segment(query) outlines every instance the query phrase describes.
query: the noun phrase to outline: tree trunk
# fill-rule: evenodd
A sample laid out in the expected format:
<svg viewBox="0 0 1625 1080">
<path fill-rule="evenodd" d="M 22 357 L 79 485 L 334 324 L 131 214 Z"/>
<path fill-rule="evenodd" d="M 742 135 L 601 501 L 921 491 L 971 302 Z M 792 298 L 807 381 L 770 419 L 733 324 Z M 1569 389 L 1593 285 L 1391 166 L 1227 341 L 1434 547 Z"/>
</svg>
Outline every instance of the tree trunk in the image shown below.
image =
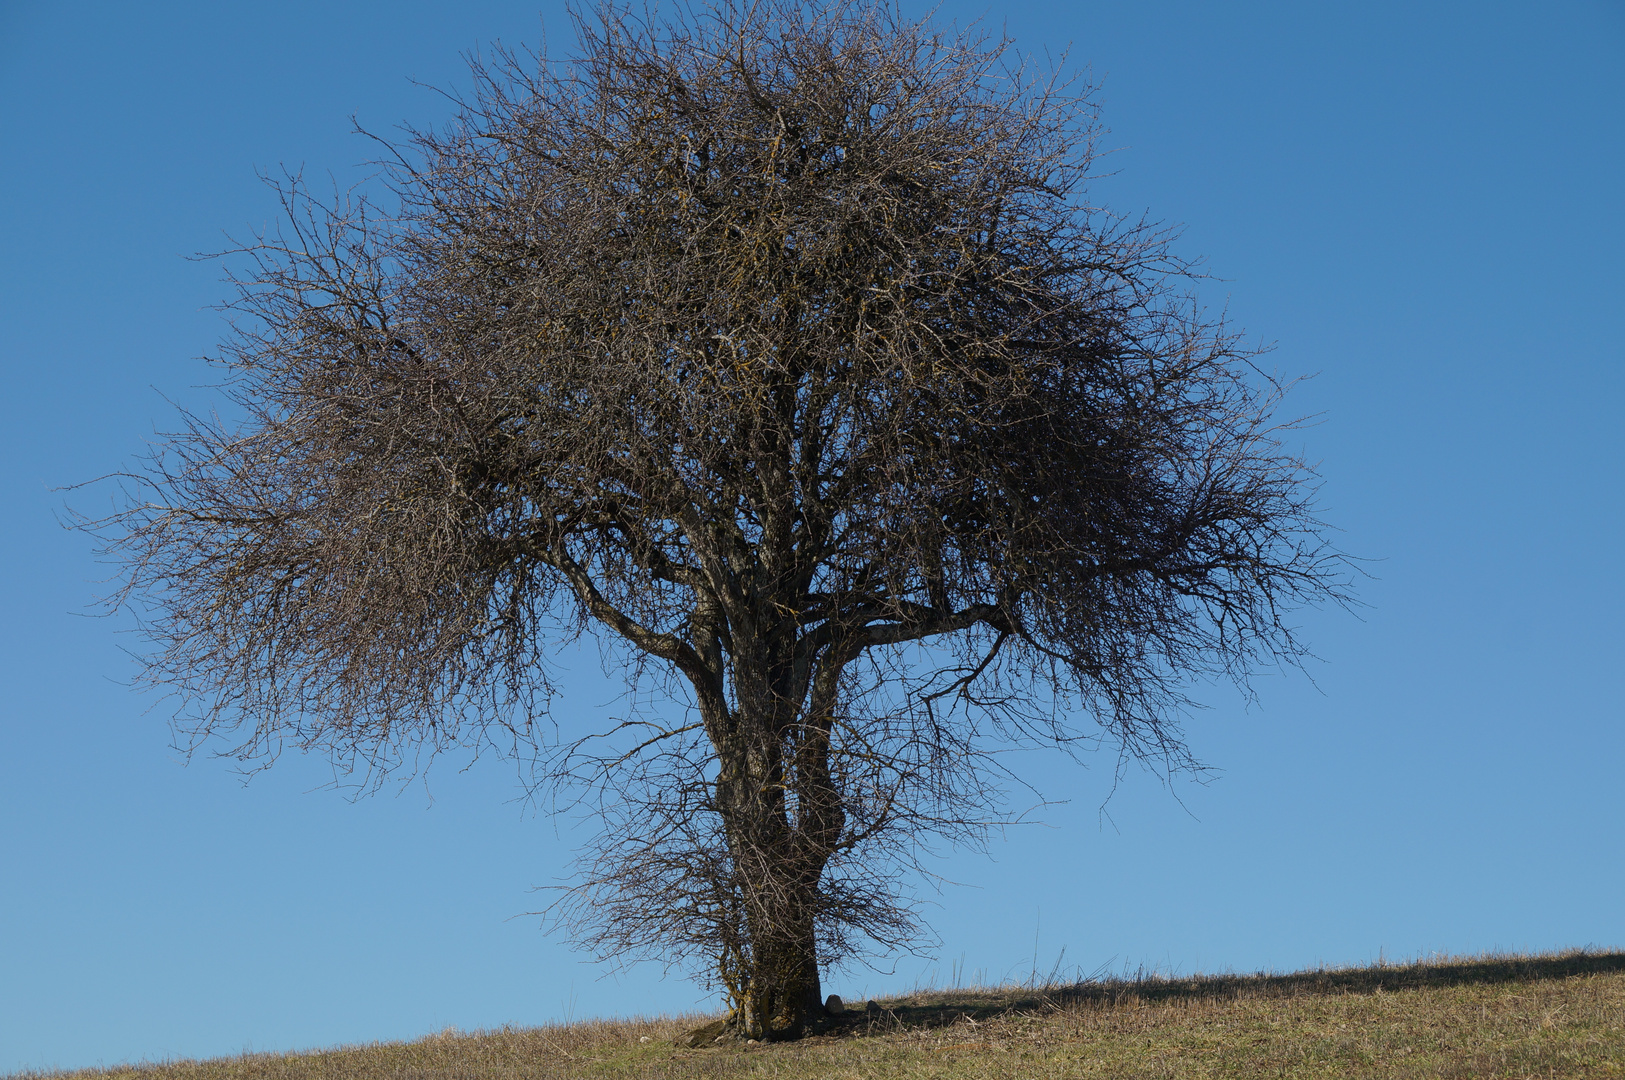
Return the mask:
<svg viewBox="0 0 1625 1080">
<path fill-rule="evenodd" d="M 740 1033 L 747 1037 L 771 1041 L 798 1039 L 824 1013 L 815 943 L 811 921 L 807 919 L 802 927 L 765 926 L 761 936 L 753 935 L 749 978 L 737 1021 Z"/>
<path fill-rule="evenodd" d="M 745 1037 L 767 1040 L 798 1039 L 823 1012 L 813 914 L 824 859 L 809 866 L 806 852 L 789 820 L 778 769 L 765 776 L 751 768 L 730 777 L 726 768 L 718 781 L 718 805 L 729 840 L 742 907 L 743 950 L 735 988 L 736 1030 Z"/>
<path fill-rule="evenodd" d="M 789 780 L 775 721 L 746 709 L 735 709 L 726 725 L 712 725 L 713 731 L 726 729 L 729 737 L 715 743 L 721 765 L 716 783 L 716 804 L 727 836 L 741 909 L 740 948 L 734 958 L 731 985 L 735 1009 L 733 1028 L 744 1037 L 773 1041 L 799 1038 L 824 1015 L 814 921 L 820 878 L 828 857 L 792 820 L 786 789 Z"/>
</svg>

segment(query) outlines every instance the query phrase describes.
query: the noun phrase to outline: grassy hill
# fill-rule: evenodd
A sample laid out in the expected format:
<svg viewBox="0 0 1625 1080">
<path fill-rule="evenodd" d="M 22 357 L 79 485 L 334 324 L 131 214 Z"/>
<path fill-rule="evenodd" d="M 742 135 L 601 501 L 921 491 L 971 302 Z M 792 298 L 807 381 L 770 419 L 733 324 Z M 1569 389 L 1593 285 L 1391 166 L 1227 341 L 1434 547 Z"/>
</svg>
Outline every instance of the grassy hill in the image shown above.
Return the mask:
<svg viewBox="0 0 1625 1080">
<path fill-rule="evenodd" d="M 256 1055 L 19 1077 L 134 1078 L 141 1080 L 513 1080 L 557 1077 L 698 1080 L 896 1077 L 905 1080 L 976 1080 L 1090 1077 L 1625 1077 L 1625 952 L 1570 951 L 1562 954 L 1498 956 L 1274 975 L 1112 979 L 1067 986 L 983 988 L 930 991 L 880 1002 L 881 1010 L 849 1014 L 832 1032 L 783 1046 L 726 1042 L 700 1049 L 679 1049 L 673 1040 L 711 1017 L 616 1020 L 472 1033 L 445 1032 L 413 1042 L 369 1045 L 284 1055 Z"/>
</svg>

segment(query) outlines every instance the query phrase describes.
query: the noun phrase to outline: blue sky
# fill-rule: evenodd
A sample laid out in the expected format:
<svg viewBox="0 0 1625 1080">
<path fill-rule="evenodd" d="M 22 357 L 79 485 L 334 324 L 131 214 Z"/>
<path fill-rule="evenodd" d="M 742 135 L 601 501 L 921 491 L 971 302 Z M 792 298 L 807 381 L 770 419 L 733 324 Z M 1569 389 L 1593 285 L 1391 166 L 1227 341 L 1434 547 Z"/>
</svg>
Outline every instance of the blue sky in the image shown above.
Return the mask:
<svg viewBox="0 0 1625 1080">
<path fill-rule="evenodd" d="M 942 863 L 937 959 L 834 976 L 830 990 L 874 993 L 962 970 L 994 980 L 1063 965 L 1247 971 L 1510 947 L 1625 946 L 1625 725 L 1621 725 L 1625 408 L 1624 7 L 1610 2 L 1370 4 L 1099 2 L 1053 7 L 944 3 L 938 18 L 1001 20 L 1020 48 L 1090 66 L 1117 153 L 1095 194 L 1109 205 L 1187 225 L 1181 251 L 1207 257 L 1206 297 L 1274 351 L 1279 370 L 1316 376 L 1293 393 L 1292 409 L 1321 417 L 1300 439 L 1325 476 L 1324 507 L 1344 549 L 1372 560 L 1361 613 L 1304 612 L 1300 625 L 1323 659 L 1310 673 L 1264 676 L 1250 708 L 1225 688 L 1201 688 L 1189 734 L 1218 777 L 1205 787 L 1132 773 L 1105 808 L 1112 763 L 1072 771 L 1035 757 L 1029 772 L 1057 805 L 1040 825 Z M 493 40 L 570 42 L 561 9 L 527 2 L 37 3 L 0 1 L 0 439 L 4 440 L 0 655 L 0 1071 L 314 1046 L 597 1014 L 678 1011 L 706 1000 L 694 986 L 651 967 L 608 978 L 525 917 L 566 865 L 573 823 L 526 812 L 511 766 L 447 761 L 425 783 L 354 803 L 331 789 L 323 762 L 289 758 L 245 787 L 223 762 L 172 752 L 162 703 L 130 692 L 127 623 L 84 615 L 106 570 L 55 518 L 67 497 L 54 489 L 128 463 L 177 402 L 207 403 L 205 355 L 220 335 L 218 266 L 184 259 L 272 220 L 275 203 L 254 172 L 286 164 L 348 180 L 370 153 L 349 126 L 435 121 L 447 105 L 419 83 L 459 86 L 462 52 Z M 590 650 L 570 660 L 571 722 L 589 723 L 613 696 Z"/>
</svg>

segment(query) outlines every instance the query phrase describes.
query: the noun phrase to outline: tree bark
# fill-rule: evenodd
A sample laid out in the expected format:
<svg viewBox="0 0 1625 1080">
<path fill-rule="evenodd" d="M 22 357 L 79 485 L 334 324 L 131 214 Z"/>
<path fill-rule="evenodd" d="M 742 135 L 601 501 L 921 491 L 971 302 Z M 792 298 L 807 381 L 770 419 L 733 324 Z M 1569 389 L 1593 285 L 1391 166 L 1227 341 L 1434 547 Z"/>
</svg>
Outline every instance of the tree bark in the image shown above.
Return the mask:
<svg viewBox="0 0 1625 1080">
<path fill-rule="evenodd" d="M 760 933 L 752 932 L 752 952 L 748 986 L 736 1020 L 742 1035 L 774 1042 L 800 1038 L 824 1011 L 812 918 L 801 918 L 796 925 L 786 926 L 783 920 L 794 913 L 768 910 Z M 773 908 L 771 902 L 762 907 Z"/>
<path fill-rule="evenodd" d="M 716 785 L 716 804 L 727 837 L 742 904 L 742 950 L 735 973 L 733 1027 L 743 1037 L 774 1041 L 800 1038 L 824 1014 L 815 923 L 821 877 L 840 834 L 839 796 L 829 778 L 827 725 L 807 725 L 800 696 L 786 687 L 779 663 L 764 666 L 780 678 L 739 678 L 742 669 L 759 671 L 745 644 L 746 662 L 732 655 L 736 701 L 707 723 L 720 764 Z M 740 683 L 769 689 L 755 694 L 739 691 Z"/>
</svg>

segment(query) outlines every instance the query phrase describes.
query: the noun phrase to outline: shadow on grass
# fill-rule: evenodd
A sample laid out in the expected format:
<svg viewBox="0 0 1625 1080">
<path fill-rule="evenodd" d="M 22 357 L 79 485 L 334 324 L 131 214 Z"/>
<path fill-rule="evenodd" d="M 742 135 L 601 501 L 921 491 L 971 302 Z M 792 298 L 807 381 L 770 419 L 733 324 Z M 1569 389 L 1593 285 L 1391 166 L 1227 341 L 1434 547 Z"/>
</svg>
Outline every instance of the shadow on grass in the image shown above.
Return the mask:
<svg viewBox="0 0 1625 1080">
<path fill-rule="evenodd" d="M 842 1022 L 842 1028 L 933 1028 L 968 1018 L 975 1021 L 1008 1013 L 1045 1012 L 1068 1007 L 1108 1007 L 1122 1003 L 1158 1003 L 1207 999 L 1268 998 L 1370 993 L 1476 984 L 1508 984 L 1625 971 L 1625 951 L 1595 952 L 1579 950 L 1556 954 L 1491 956 L 1481 958 L 1424 960 L 1405 964 L 1380 964 L 1361 968 L 1312 970 L 1290 974 L 1210 975 L 1176 978 L 1144 973 L 1058 985 L 926 991 L 881 1003 L 881 1011 Z"/>
</svg>

